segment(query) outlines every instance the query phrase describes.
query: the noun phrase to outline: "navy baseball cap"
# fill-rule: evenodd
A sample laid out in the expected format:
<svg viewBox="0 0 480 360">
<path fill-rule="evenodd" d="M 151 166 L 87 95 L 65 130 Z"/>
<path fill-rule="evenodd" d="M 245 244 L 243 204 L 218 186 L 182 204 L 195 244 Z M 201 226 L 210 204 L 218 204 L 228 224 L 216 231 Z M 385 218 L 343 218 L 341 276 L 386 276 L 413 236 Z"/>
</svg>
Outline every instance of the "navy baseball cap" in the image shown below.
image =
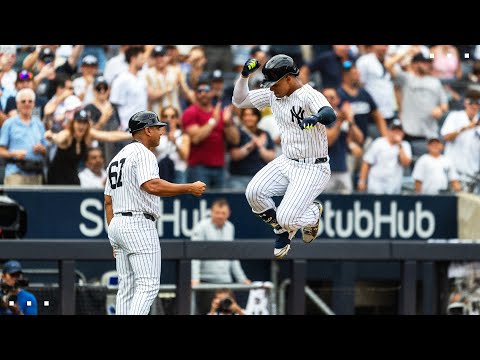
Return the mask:
<svg viewBox="0 0 480 360">
<path fill-rule="evenodd" d="M 154 47 L 151 52 L 151 56 L 154 57 L 159 56 L 163 56 L 167 55 L 167 49 L 164 47 L 160 45 L 158 45 Z"/>
<path fill-rule="evenodd" d="M 3 267 L 3 273 L 13 274 L 14 273 L 23 272 L 21 264 L 17 261 L 15 260 L 11 260 L 7 262 L 6 262 Z"/>
<path fill-rule="evenodd" d="M 89 112 L 83 109 L 79 110 L 77 110 L 74 114 L 74 120 L 79 121 L 89 121 L 90 117 L 90 116 Z"/>
</svg>

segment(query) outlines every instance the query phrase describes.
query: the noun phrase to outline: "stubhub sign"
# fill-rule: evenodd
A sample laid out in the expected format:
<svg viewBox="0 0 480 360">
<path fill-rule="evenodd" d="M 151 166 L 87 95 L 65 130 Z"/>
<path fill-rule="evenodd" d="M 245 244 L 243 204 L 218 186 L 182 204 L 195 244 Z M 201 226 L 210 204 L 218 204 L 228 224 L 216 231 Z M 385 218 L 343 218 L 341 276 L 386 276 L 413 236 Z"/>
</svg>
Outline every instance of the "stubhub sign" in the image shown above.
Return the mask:
<svg viewBox="0 0 480 360">
<path fill-rule="evenodd" d="M 356 194 L 352 195 L 325 195 L 319 197 L 324 209 L 320 225 L 320 238 L 333 239 L 404 239 L 457 238 L 457 197 L 448 195 L 436 196 L 404 196 Z M 50 190 L 38 189 L 32 190 L 5 190 L 5 194 L 15 200 L 26 209 L 28 221 L 26 238 L 51 239 L 107 239 L 103 202 L 103 192 L 88 190 Z M 232 212 L 230 220 L 235 226 L 237 239 L 273 238 L 273 231 L 257 217 L 253 215 L 243 193 L 212 193 L 205 193 L 201 198 L 186 195 L 162 198 L 160 202 L 161 216 L 157 223 L 159 236 L 164 239 L 180 239 L 189 238 L 196 223 L 200 220 L 208 216 L 211 202 L 218 197 L 225 197 L 231 206 Z M 278 204 L 282 198 L 276 198 Z M 296 236 L 301 237 L 300 230 Z"/>
</svg>

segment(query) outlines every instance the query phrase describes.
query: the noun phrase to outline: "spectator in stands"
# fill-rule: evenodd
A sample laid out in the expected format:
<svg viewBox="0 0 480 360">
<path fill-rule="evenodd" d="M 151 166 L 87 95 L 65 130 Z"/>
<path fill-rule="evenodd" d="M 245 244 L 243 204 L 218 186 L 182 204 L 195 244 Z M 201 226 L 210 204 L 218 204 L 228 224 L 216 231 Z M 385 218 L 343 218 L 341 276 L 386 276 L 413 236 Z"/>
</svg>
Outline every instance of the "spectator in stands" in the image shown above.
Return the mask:
<svg viewBox="0 0 480 360">
<path fill-rule="evenodd" d="M 105 168 L 105 160 L 101 148 L 88 148 L 85 163 L 85 168 L 78 173 L 78 175 L 80 182 L 80 186 L 84 188 L 91 188 L 104 189 L 107 176 Z"/>
<path fill-rule="evenodd" d="M 93 129 L 109 131 L 118 129 L 120 125 L 120 122 L 117 110 L 112 105 L 109 100 L 110 88 L 104 76 L 97 76 L 94 81 L 94 95 L 93 102 L 84 107 L 85 110 L 90 113 Z M 103 142 L 98 145 L 102 150 L 105 156 L 107 165 L 116 154 L 115 148 L 115 144 L 109 142 L 107 143 Z"/>
<path fill-rule="evenodd" d="M 86 55 L 81 61 L 80 71 L 82 75 L 74 79 L 73 82 L 74 93 L 82 102 L 83 106 L 92 102 L 94 97 L 94 80 L 99 68 L 98 64 L 98 60 L 95 56 L 91 55 Z"/>
<path fill-rule="evenodd" d="M 341 86 L 336 90 L 342 102 L 348 101 L 354 114 L 355 122 L 362 132 L 365 139 L 370 138 L 370 140 L 381 136 L 385 136 L 387 132 L 387 127 L 386 122 L 379 110 L 376 103 L 368 91 L 362 86 L 358 69 L 355 63 L 349 60 L 344 62 L 342 66 L 343 74 Z M 367 145 L 371 142 L 369 141 L 364 145 Z"/>
<path fill-rule="evenodd" d="M 443 148 L 443 143 L 440 137 L 433 137 L 428 140 L 428 153 L 421 156 L 415 163 L 412 174 L 412 177 L 415 181 L 415 192 L 421 194 L 426 194 L 433 195 L 448 191 L 450 185 L 455 192 L 461 191 L 461 186 L 458 179 L 458 175 L 452 162 L 442 154 Z"/>
<path fill-rule="evenodd" d="M 190 52 L 186 61 L 189 66 L 186 75 L 186 80 L 189 87 L 193 89 L 197 88 L 200 78 L 205 71 L 205 67 L 207 63 L 207 59 L 204 48 L 201 46 L 195 46 L 191 48 Z"/>
<path fill-rule="evenodd" d="M 8 118 L 7 114 L 5 110 L 7 102 L 7 99 L 15 94 L 15 90 L 13 89 L 8 89 L 4 92 L 0 87 L 0 127 L 1 127 L 4 121 Z M 3 68 L 0 63 L 0 82 L 3 77 L 4 73 L 4 72 Z M 0 53 L 0 61 L 2 60 L 2 56 Z"/>
<path fill-rule="evenodd" d="M 403 168 L 410 166 L 412 159 L 411 147 L 408 142 L 403 140 L 404 134 L 401 123 L 397 118 L 391 124 L 386 136 L 380 137 L 375 139 L 365 153 L 361 167 L 357 187 L 359 191 L 366 191 L 375 194 L 400 194 L 403 180 Z"/>
<path fill-rule="evenodd" d="M 457 48 L 453 45 L 432 45 L 429 52 L 433 55 L 432 66 L 432 75 L 436 77 L 442 81 L 444 89 L 448 97 L 449 103 L 461 101 L 461 96 L 459 91 L 454 88 L 452 82 L 461 80 L 463 75 L 460 56 Z"/>
<path fill-rule="evenodd" d="M 11 260 L 6 262 L 3 266 L 1 282 L 2 293 L 0 297 L 0 315 L 38 315 L 38 305 L 35 295 L 25 289 L 28 285 L 28 280 L 23 277 L 23 270 L 19 261 Z M 9 304 L 11 300 L 14 304 Z"/>
<path fill-rule="evenodd" d="M 36 50 L 25 58 L 23 62 L 23 68 L 29 70 L 33 68 L 35 85 L 37 83 L 36 92 L 41 96 L 46 96 L 48 100 L 55 94 L 55 87 L 51 80 L 55 77 L 52 72 L 54 69 L 55 75 L 66 73 L 70 79 L 77 71 L 77 63 L 81 53 L 84 49 L 84 45 L 75 45 L 72 49 L 71 53 L 66 61 L 57 61 L 55 52 L 58 45 L 53 46 L 55 50 L 53 50 L 52 46 L 40 45 Z"/>
<path fill-rule="evenodd" d="M 264 166 L 275 158 L 276 154 L 275 145 L 268 132 L 258 129 L 257 126 L 261 118 L 261 114 L 259 110 L 255 108 L 243 108 L 240 113 L 240 140 L 239 144 L 230 146 L 229 151 L 230 156 L 229 171 L 230 176 L 227 183 L 229 189 L 240 189 L 245 190 L 249 182 L 256 173 Z"/>
<path fill-rule="evenodd" d="M 318 71 L 320 76 L 321 87 L 331 87 L 336 88 L 340 87 L 342 80 L 342 73 L 343 75 L 342 65 L 346 60 L 353 61 L 356 59 L 350 52 L 350 45 L 333 45 L 333 50 L 325 51 L 311 62 L 300 67 L 300 78 L 304 84 L 312 80 L 313 75 Z"/>
<path fill-rule="evenodd" d="M 116 106 L 120 120 L 120 126 L 119 130 L 127 130 L 130 117 L 137 112 L 146 110 L 148 105 L 147 90 L 147 84 L 143 74 L 139 74 L 145 63 L 144 46 L 130 46 L 125 53 L 125 58 L 128 65 L 128 70 L 120 73 L 111 85 L 110 102 Z M 124 144 L 117 144 L 123 147 Z"/>
<path fill-rule="evenodd" d="M 110 88 L 106 79 L 102 76 L 95 77 L 93 91 L 94 97 L 91 103 L 87 104 L 84 109 L 90 112 L 92 119 L 94 128 L 100 130 L 104 129 L 109 130 L 117 130 L 120 124 L 117 113 L 109 100 Z"/>
<path fill-rule="evenodd" d="M 360 56 L 356 62 L 362 84 L 372 97 L 377 105 L 380 113 L 385 119 L 388 126 L 396 116 L 396 112 L 397 106 L 395 96 L 394 85 L 390 74 L 386 69 L 384 65 L 386 53 L 387 53 L 388 45 L 371 45 L 370 52 L 364 55 Z"/>
<path fill-rule="evenodd" d="M 448 100 L 440 80 L 431 76 L 432 68 L 432 59 L 424 56 L 417 47 L 412 46 L 409 51 L 394 55 L 385 62 L 385 66 L 401 89 L 401 96 L 402 100 L 400 117 L 405 134 L 405 139 L 412 144 L 413 154 L 416 158 L 427 152 L 426 145 L 426 141 L 427 137 L 439 136 L 439 124 L 448 110 Z M 413 54 L 410 71 L 404 71 L 399 67 L 395 65 L 405 57 Z"/>
<path fill-rule="evenodd" d="M 246 315 L 245 310 L 238 304 L 234 293 L 231 289 L 223 288 L 215 291 L 215 295 L 211 301 L 210 309 L 207 315 Z"/>
<path fill-rule="evenodd" d="M 78 174 L 80 164 L 85 161 L 88 149 L 94 140 L 108 142 L 125 141 L 131 138 L 131 133 L 120 131 L 103 131 L 92 128 L 90 115 L 86 110 L 82 109 L 75 112 L 73 120 L 68 122 L 66 129 L 56 133 L 49 130 L 45 132 L 45 138 L 58 146 L 54 157 L 48 167 L 47 184 L 64 185 L 80 185 Z"/>
<path fill-rule="evenodd" d="M 334 88 L 325 88 L 321 91 L 337 114 L 337 121 L 327 127 L 326 131 L 329 146 L 328 151 L 330 161 L 331 177 L 324 192 L 350 194 L 353 190 L 352 174 L 348 167 L 347 157 L 349 153 L 359 159 L 363 154 L 362 145 L 364 141 L 364 136 L 362 132 L 355 122 L 353 111 L 348 101 L 342 102 Z"/>
<path fill-rule="evenodd" d="M 22 70 L 17 73 L 17 78 L 15 82 L 15 87 L 17 92 L 24 88 L 29 88 L 34 90 L 33 73 L 26 70 Z M 32 115 L 37 117 L 42 120 L 44 115 L 44 108 L 47 102 L 46 97 L 36 96 L 35 99 L 35 103 Z M 8 117 L 14 116 L 17 114 L 16 101 L 15 96 L 10 96 L 7 100 L 5 111 Z"/>
<path fill-rule="evenodd" d="M 451 111 L 446 118 L 441 128 L 440 133 L 446 141 L 445 151 L 445 155 L 451 162 L 454 166 L 466 191 L 468 190 L 466 185 L 472 181 L 480 172 L 480 125 L 479 117 L 480 105 L 480 91 L 473 89 L 468 89 L 465 95 L 464 106 L 464 110 L 455 111 Z"/>
<path fill-rule="evenodd" d="M 230 206 L 225 198 L 217 198 L 211 203 L 210 216 L 198 222 L 192 231 L 191 241 L 234 241 L 235 235 L 235 226 L 228 220 L 231 214 Z M 238 283 L 251 284 L 251 280 L 246 276 L 239 260 L 192 260 L 192 274 L 191 279 L 192 287 L 200 283 L 227 284 L 233 283 L 235 279 Z M 197 293 L 197 309 L 200 314 L 205 314 L 210 307 L 210 303 L 213 293 L 212 291 L 202 291 Z"/>
<path fill-rule="evenodd" d="M 187 166 L 187 162 L 190 152 L 190 138 L 188 134 L 183 131 L 178 109 L 168 106 L 163 108 L 160 114 L 161 121 L 167 123 L 167 132 L 165 136 L 161 136 L 159 145 L 155 150 L 156 155 L 159 163 L 160 174 L 160 178 L 171 182 L 180 183 L 187 183 L 187 178 L 186 174 Z"/>
<path fill-rule="evenodd" d="M 66 99 L 70 97 L 74 92 L 73 83 L 67 74 L 57 74 L 54 81 L 55 85 L 55 94 L 46 104 L 44 109 L 46 129 L 51 129 L 55 132 L 62 130 L 66 125 L 67 120 L 65 117 L 66 107 Z M 81 101 L 77 97 L 78 101 L 75 105 L 81 106 Z M 72 98 L 69 100 L 73 103 Z"/>
<path fill-rule="evenodd" d="M 109 49 L 109 45 L 85 45 L 85 47 L 81 55 L 82 59 L 86 57 L 87 56 L 93 56 L 97 59 L 98 69 L 99 73 L 103 73 L 106 65 L 107 58 L 106 53 L 107 53 Z"/>
<path fill-rule="evenodd" d="M 213 96 L 213 105 L 217 105 L 216 104 L 219 100 L 222 104 L 222 108 L 224 108 L 232 103 L 233 87 L 227 94 L 225 87 L 225 81 L 223 73 L 220 69 L 215 69 L 211 74 L 210 79 L 210 83 L 211 89 Z"/>
<path fill-rule="evenodd" d="M 202 45 L 205 52 L 205 57 L 209 60 L 206 64 L 205 70 L 212 73 L 215 69 L 219 69 L 222 71 L 233 71 L 233 57 L 231 49 L 231 45 L 221 44 L 222 45 L 216 44 L 218 45 Z"/>
<path fill-rule="evenodd" d="M 35 99 L 35 94 L 31 88 L 26 88 L 19 91 L 16 96 L 18 114 L 6 120 L 0 130 L 0 157 L 7 159 L 8 163 L 6 164 L 4 185 L 41 185 L 43 182 L 43 173 L 46 155 L 47 151 L 46 147 L 47 143 L 43 137 L 45 132 L 45 126 L 38 117 L 32 116 Z"/>
<path fill-rule="evenodd" d="M 480 60 L 477 60 L 473 62 L 472 69 L 470 73 L 468 73 L 467 77 L 469 81 L 476 84 L 480 83 Z"/>
<path fill-rule="evenodd" d="M 168 54 L 168 48 L 158 45 L 152 49 L 150 56 L 154 59 L 154 65 L 146 71 L 146 77 L 148 97 L 148 109 L 158 114 L 162 112 L 162 107 L 170 106 L 179 109 L 181 108 L 180 97 L 182 93 L 190 104 L 194 99 L 194 92 L 188 86 L 185 81 L 179 68 L 169 65 L 171 58 Z"/>
<path fill-rule="evenodd" d="M 120 74 L 124 72 L 128 71 L 129 66 L 125 56 L 126 51 L 130 45 L 120 45 L 118 54 L 107 61 L 104 70 L 103 75 L 110 86 L 111 86 L 114 80 Z"/>
<path fill-rule="evenodd" d="M 3 75 L 0 83 L 2 88 L 5 89 L 9 88 L 13 90 L 15 87 L 15 81 L 17 77 L 17 72 L 13 68 L 16 61 L 16 45 L 2 45 L 2 49 L 0 55 L 0 68 L 3 69 Z"/>
<path fill-rule="evenodd" d="M 457 48 L 453 45 L 434 45 L 430 47 L 430 53 L 433 54 L 432 65 L 432 75 L 442 80 L 460 80 L 462 77 L 462 70 L 460 64 L 460 57 Z"/>
<path fill-rule="evenodd" d="M 209 188 L 214 189 L 223 188 L 225 183 L 224 164 L 225 166 L 225 143 L 232 144 L 238 144 L 240 139 L 240 134 L 239 130 L 232 122 L 232 113 L 231 109 L 232 105 L 222 109 L 219 101 L 216 106 L 212 106 L 212 99 L 213 95 L 208 80 L 203 80 L 197 84 L 196 91 L 196 95 L 197 103 L 192 105 L 185 110 L 182 117 L 182 123 L 186 133 L 191 137 L 191 149 L 188 160 L 187 177 L 188 182 L 192 179 L 197 179 L 206 183 Z"/>
</svg>

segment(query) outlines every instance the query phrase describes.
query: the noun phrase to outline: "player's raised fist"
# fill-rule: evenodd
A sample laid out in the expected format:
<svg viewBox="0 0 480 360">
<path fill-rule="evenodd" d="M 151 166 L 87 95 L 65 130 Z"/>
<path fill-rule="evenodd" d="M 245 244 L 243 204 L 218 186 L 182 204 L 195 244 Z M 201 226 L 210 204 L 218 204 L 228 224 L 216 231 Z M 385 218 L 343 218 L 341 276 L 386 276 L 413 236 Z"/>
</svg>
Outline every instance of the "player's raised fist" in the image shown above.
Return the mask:
<svg viewBox="0 0 480 360">
<path fill-rule="evenodd" d="M 243 77 L 247 77 L 257 69 L 259 68 L 261 64 L 255 59 L 249 59 L 244 65 L 243 69 L 241 73 Z"/>
<path fill-rule="evenodd" d="M 301 125 L 302 129 L 312 129 L 319 121 L 319 117 L 316 115 L 310 115 L 302 120 L 302 124 Z"/>
<path fill-rule="evenodd" d="M 191 194 L 198 197 L 202 195 L 206 188 L 206 184 L 200 181 L 195 181 L 197 182 L 192 183 L 191 192 L 190 190 Z"/>
</svg>

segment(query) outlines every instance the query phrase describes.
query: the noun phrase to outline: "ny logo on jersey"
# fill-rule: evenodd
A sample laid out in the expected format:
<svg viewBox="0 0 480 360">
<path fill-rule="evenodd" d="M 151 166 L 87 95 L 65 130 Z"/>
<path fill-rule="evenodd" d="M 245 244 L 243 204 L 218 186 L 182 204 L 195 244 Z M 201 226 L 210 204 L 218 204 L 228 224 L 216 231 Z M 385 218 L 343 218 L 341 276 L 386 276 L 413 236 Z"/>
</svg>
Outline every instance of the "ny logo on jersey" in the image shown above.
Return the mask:
<svg viewBox="0 0 480 360">
<path fill-rule="evenodd" d="M 298 109 L 298 111 L 295 110 L 295 106 L 293 106 L 290 111 L 291 113 L 292 118 L 292 122 L 295 122 L 296 119 L 298 125 L 301 127 L 302 120 L 304 119 L 304 112 L 306 111 L 299 106 Z"/>
</svg>

